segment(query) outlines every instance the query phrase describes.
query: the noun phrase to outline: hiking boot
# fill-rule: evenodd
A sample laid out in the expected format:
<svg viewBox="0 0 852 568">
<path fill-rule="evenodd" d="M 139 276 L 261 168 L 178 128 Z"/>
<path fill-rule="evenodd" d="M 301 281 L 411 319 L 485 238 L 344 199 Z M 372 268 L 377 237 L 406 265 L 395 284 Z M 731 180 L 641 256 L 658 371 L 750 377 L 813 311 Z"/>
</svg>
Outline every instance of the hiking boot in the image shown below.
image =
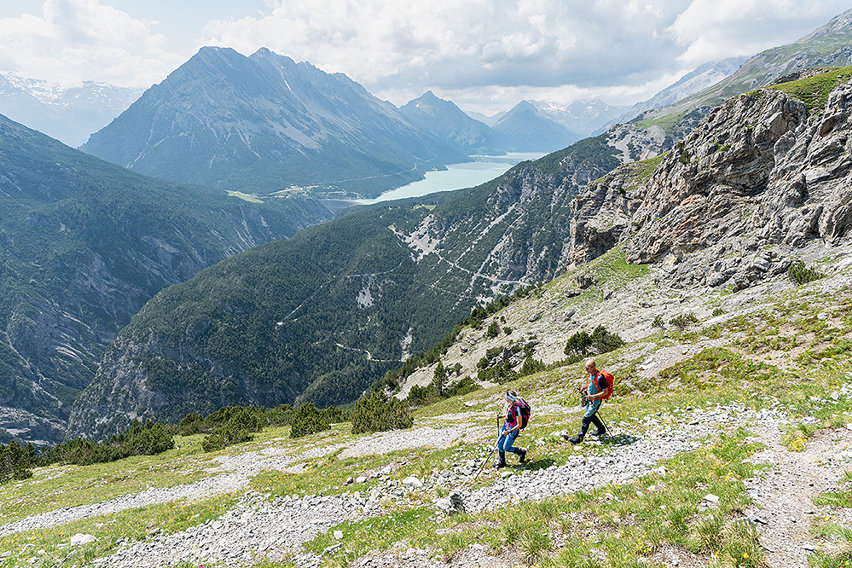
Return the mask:
<svg viewBox="0 0 852 568">
<path fill-rule="evenodd" d="M 568 439 L 570 440 L 567 440 L 573 444 L 578 444 L 582 442 L 584 438 L 585 437 L 581 434 L 579 433 L 574 436 Z"/>
<path fill-rule="evenodd" d="M 494 468 L 499 469 L 503 468 L 507 466 L 507 464 L 505 460 L 500 460 L 494 464 Z"/>
<path fill-rule="evenodd" d="M 597 429 L 593 434 L 594 436 L 599 437 L 605 436 L 607 433 L 608 432 L 604 429 Z"/>
<path fill-rule="evenodd" d="M 519 458 L 519 463 L 523 464 L 527 463 L 526 457 L 527 455 L 527 451 L 526 449 L 522 449 L 518 454 Z"/>
</svg>

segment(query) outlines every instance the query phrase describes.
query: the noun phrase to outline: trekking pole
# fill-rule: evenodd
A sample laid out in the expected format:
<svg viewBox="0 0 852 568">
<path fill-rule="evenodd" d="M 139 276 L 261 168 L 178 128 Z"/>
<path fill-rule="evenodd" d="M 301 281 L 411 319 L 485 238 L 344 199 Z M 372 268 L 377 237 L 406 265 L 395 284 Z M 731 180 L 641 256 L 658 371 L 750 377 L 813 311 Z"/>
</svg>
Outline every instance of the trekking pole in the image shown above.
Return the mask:
<svg viewBox="0 0 852 568">
<path fill-rule="evenodd" d="M 480 473 L 484 470 L 485 466 L 488 462 L 488 457 L 486 456 L 485 460 L 480 468 L 477 472 L 472 481 L 475 481 Z M 494 444 L 493 449 L 498 449 L 496 447 L 499 442 L 500 436 L 500 419 L 501 418 L 497 417 L 497 425 L 498 435 L 497 440 Z"/>
</svg>

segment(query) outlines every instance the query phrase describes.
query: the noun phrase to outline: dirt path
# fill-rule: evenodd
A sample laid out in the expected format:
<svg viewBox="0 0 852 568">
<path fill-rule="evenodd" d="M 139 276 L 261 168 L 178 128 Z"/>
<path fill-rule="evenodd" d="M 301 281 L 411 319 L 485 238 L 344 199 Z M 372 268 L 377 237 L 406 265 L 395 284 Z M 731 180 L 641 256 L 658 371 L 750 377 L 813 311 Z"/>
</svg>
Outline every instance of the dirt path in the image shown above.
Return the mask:
<svg viewBox="0 0 852 568">
<path fill-rule="evenodd" d="M 813 520 L 830 514 L 830 508 L 814 506 L 812 499 L 818 495 L 837 488 L 839 480 L 849 466 L 840 455 L 852 444 L 852 431 L 845 429 L 822 431 L 809 440 L 804 451 L 798 452 L 791 451 L 781 444 L 781 433 L 778 423 L 755 424 L 752 430 L 766 448 L 751 458 L 752 462 L 773 465 L 763 476 L 747 482 L 748 491 L 755 503 L 746 513 L 756 524 L 760 533 L 760 541 L 765 550 L 769 566 L 773 568 L 800 568 L 808 565 L 807 556 L 815 550 L 829 551 L 833 548 L 832 542 L 813 538 L 809 531 Z"/>
</svg>

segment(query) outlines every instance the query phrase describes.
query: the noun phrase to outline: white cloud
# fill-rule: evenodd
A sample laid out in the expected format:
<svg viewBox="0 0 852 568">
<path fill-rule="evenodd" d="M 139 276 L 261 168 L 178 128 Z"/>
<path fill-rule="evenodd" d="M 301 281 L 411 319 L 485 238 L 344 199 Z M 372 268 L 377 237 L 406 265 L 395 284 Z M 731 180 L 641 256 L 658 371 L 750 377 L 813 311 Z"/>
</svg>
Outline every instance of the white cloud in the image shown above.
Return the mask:
<svg viewBox="0 0 852 568">
<path fill-rule="evenodd" d="M 183 58 L 164 49 L 165 38 L 153 32 L 150 23 L 133 18 L 125 12 L 100 4 L 98 0 L 45 0 L 41 15 L 23 14 L 17 17 L 0 18 L 0 69 L 27 77 L 41 78 L 65 85 L 74 85 L 85 79 L 131 86 L 147 86 L 162 79 L 169 71 L 181 63 Z"/>
<path fill-rule="evenodd" d="M 653 6 L 637 1 L 600 0 L 596 2 L 553 0 L 475 0 L 463 3 L 447 0 L 411 3 L 370 0 L 327 0 L 319 10 L 315 2 L 281 1 L 268 15 L 209 23 L 205 42 L 230 46 L 248 54 L 263 46 L 299 60 L 308 60 L 328 71 L 342 71 L 376 89 L 390 89 L 408 83 L 448 88 L 463 88 L 479 85 L 551 87 L 571 83 L 580 85 L 613 84 L 635 75 L 647 81 L 675 44 L 673 36 L 665 32 L 683 8 L 684 2 L 673 0 Z"/>
<path fill-rule="evenodd" d="M 266 14 L 229 21 L 210 22 L 202 43 L 229 46 L 248 54 L 263 46 L 298 60 L 306 60 L 329 72 L 343 72 L 381 96 L 400 104 L 402 97 L 415 96 L 428 89 L 487 101 L 499 96 L 505 100 L 549 95 L 575 98 L 581 94 L 600 93 L 619 103 L 632 94 L 639 98 L 649 97 L 662 77 L 676 77 L 705 62 L 737 55 L 750 55 L 768 47 L 789 42 L 821 24 L 843 9 L 839 2 L 803 3 L 791 0 L 503 0 L 404 2 L 385 0 L 326 0 L 320 9 L 315 1 L 277 0 Z"/>
<path fill-rule="evenodd" d="M 432 0 L 425 2 L 390 0 L 253 0 L 249 4 L 202 0 L 182 0 L 173 6 L 166 0 L 147 0 L 144 5 L 128 0 L 45 0 L 41 14 L 0 18 L 0 70 L 69 84 L 89 79 L 143 87 L 161 80 L 203 45 L 228 45 L 247 55 L 263 46 L 331 72 L 343 72 L 378 95 L 399 104 L 430 89 L 447 97 L 460 96 L 469 108 L 484 110 L 514 104 L 519 100 L 558 97 L 556 103 L 597 95 L 619 105 L 648 97 L 669 78 L 675 78 L 708 61 L 751 53 L 789 42 L 819 26 L 845 8 L 840 1 L 758 0 Z M 159 31 L 170 30 L 168 39 Z"/>
<path fill-rule="evenodd" d="M 742 55 L 753 55 L 768 48 L 789 43 L 825 23 L 833 16 L 849 8 L 845 0 L 825 0 L 817 2 L 803 2 L 799 0 L 694 0 L 677 18 L 669 29 L 684 49 L 678 59 L 684 64 L 696 66 L 710 60 Z"/>
</svg>

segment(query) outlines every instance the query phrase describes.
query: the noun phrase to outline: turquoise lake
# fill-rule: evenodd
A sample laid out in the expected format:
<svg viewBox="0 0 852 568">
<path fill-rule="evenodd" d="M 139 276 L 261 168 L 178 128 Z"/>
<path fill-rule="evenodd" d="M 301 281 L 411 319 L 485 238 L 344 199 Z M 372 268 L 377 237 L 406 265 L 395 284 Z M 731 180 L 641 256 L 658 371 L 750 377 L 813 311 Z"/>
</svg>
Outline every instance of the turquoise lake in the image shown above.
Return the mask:
<svg viewBox="0 0 852 568">
<path fill-rule="evenodd" d="M 539 159 L 544 153 L 509 153 L 501 156 L 472 156 L 472 161 L 447 165 L 447 170 L 425 172 L 425 179 L 414 182 L 386 192 L 374 199 L 354 200 L 354 204 L 371 204 L 391 200 L 422 196 L 437 192 L 473 187 L 496 178 L 521 161 Z"/>
</svg>

